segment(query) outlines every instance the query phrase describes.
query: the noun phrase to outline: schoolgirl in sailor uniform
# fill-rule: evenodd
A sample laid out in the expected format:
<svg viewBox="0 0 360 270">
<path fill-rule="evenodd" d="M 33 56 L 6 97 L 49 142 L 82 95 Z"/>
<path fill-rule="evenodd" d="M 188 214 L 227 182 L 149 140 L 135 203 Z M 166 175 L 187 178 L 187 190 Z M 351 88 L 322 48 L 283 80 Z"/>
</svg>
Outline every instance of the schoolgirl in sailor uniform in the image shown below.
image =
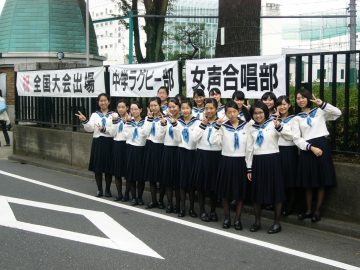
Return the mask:
<svg viewBox="0 0 360 270">
<path fill-rule="evenodd" d="M 282 203 L 285 199 L 285 194 L 278 143 L 279 137 L 282 136 L 286 139 L 291 140 L 293 139 L 290 127 L 281 125 L 276 119 L 269 119 L 269 110 L 263 102 L 259 101 L 254 104 L 252 115 L 255 122 L 249 129 L 249 134 L 247 142 L 246 160 L 248 171 L 248 178 L 251 182 L 252 190 L 251 195 L 255 210 L 255 223 L 251 226 L 250 231 L 254 232 L 260 229 L 261 204 L 275 204 L 275 215 L 273 225 L 269 228 L 268 233 L 276 233 L 281 231 L 280 219 L 282 206 Z"/>
<path fill-rule="evenodd" d="M 180 197 L 180 211 L 178 215 L 180 217 L 185 217 L 185 208 L 186 192 L 190 193 L 189 194 L 189 198 L 190 204 L 189 215 L 194 218 L 198 216 L 194 210 L 195 189 L 194 189 L 195 185 L 192 178 L 192 171 L 194 166 L 195 158 L 196 146 L 196 142 L 194 136 L 194 130 L 196 126 L 199 126 L 200 122 L 199 120 L 192 116 L 192 105 L 190 99 L 184 99 L 181 104 L 181 109 L 182 115 L 177 122 L 173 123 L 174 133 L 177 139 L 180 140 L 179 147 L 179 175 Z"/>
<path fill-rule="evenodd" d="M 160 98 L 161 102 L 161 110 L 163 114 L 166 114 L 168 109 L 168 101 L 169 91 L 167 87 L 166 86 L 162 86 L 158 89 L 157 94 L 157 96 Z"/>
<path fill-rule="evenodd" d="M 91 153 L 89 165 L 89 170 L 95 172 L 95 178 L 98 190 L 96 196 L 101 197 L 103 196 L 102 179 L 102 175 L 104 172 L 106 185 L 105 192 L 105 197 L 112 197 L 110 189 L 112 178 L 112 164 L 112 153 L 113 139 L 110 133 L 110 129 L 112 124 L 112 111 L 109 111 L 110 99 L 109 94 L 102 93 L 97 98 L 99 110 L 93 113 L 88 121 L 85 116 L 79 111 L 77 115 L 86 132 L 93 132 L 93 139 L 91 149 Z"/>
<path fill-rule="evenodd" d="M 249 103 L 248 105 L 248 100 L 245 99 L 245 96 L 243 92 L 241 91 L 235 91 L 232 96 L 232 100 L 238 105 L 239 114 L 239 118 L 243 121 L 248 122 L 252 120 L 250 114 L 249 110 L 251 107 Z M 245 104 L 246 102 L 246 106 Z"/>
<path fill-rule="evenodd" d="M 205 102 L 204 104 L 205 98 L 205 94 L 203 90 L 201 89 L 197 89 L 193 91 L 194 106 L 192 110 L 192 115 L 198 119 L 203 119 L 203 115 L 205 110 Z"/>
<path fill-rule="evenodd" d="M 277 99 L 274 93 L 272 92 L 266 92 L 262 95 L 261 99 L 263 103 L 265 103 L 268 108 L 270 117 L 270 119 L 276 118 L 279 116 L 276 110 L 276 106 L 275 106 Z"/>
<path fill-rule="evenodd" d="M 162 165 L 161 174 L 161 185 L 165 186 L 167 198 L 168 203 L 166 209 L 166 213 L 178 213 L 180 210 L 179 169 L 179 159 L 178 146 L 180 139 L 175 137 L 173 124 L 177 124 L 176 123 L 180 116 L 180 103 L 178 99 L 173 98 L 169 100 L 168 107 L 168 115 L 166 118 L 166 122 L 161 124 L 165 126 L 164 149 L 161 163 Z M 174 208 L 173 201 L 173 194 L 175 190 L 175 195 L 176 203 Z"/>
<path fill-rule="evenodd" d="M 229 203 L 235 200 L 236 210 L 236 216 L 234 222 L 234 226 L 236 230 L 242 230 L 241 217 L 241 211 L 246 194 L 247 182 L 246 173 L 247 169 L 245 159 L 245 155 L 248 132 L 247 131 L 249 123 L 238 118 L 239 113 L 237 104 L 233 101 L 229 101 L 226 105 L 226 113 L 229 120 L 222 124 L 222 120 L 219 119 L 215 127 L 215 133 L 212 139 L 212 143 L 222 147 L 221 156 L 217 180 L 217 191 L 219 196 L 223 201 L 224 215 L 223 228 L 230 228 L 231 223 L 230 214 L 230 208 Z"/>
<path fill-rule="evenodd" d="M 216 88 L 212 88 L 209 92 L 209 94 L 210 98 L 214 98 L 218 103 L 217 116 L 219 119 L 224 118 L 224 120 L 228 120 L 226 118 L 225 109 L 225 105 L 222 105 L 221 102 L 221 93 L 220 89 Z"/>
<path fill-rule="evenodd" d="M 218 169 L 221 153 L 221 146 L 211 142 L 215 132 L 217 105 L 217 101 L 214 99 L 205 99 L 205 113 L 200 126 L 196 127 L 194 131 L 195 133 L 194 137 L 197 144 L 195 163 L 193 172 L 193 179 L 197 192 L 200 209 L 200 219 L 205 222 L 212 221 L 217 221 L 218 219 L 216 212 L 217 197 L 216 194 L 216 184 Z M 210 216 L 205 210 L 205 196 L 210 196 L 211 205 Z"/>
<path fill-rule="evenodd" d="M 146 140 L 148 135 L 144 127 L 144 119 L 141 118 L 142 107 L 139 102 L 133 102 L 130 107 L 130 111 L 131 115 L 128 116 L 126 124 L 124 130 L 126 138 L 127 144 L 127 161 L 126 165 L 127 175 L 127 179 L 130 184 L 130 190 L 132 198 L 131 205 L 143 205 L 144 203 L 142 197 L 144 189 L 145 184 L 144 179 L 144 157 Z"/>
<path fill-rule="evenodd" d="M 287 140 L 280 136 L 278 142 L 280 154 L 282 172 L 286 191 L 286 202 L 283 208 L 282 214 L 285 216 L 289 215 L 292 211 L 293 206 L 295 198 L 297 171 L 299 151 L 298 148 L 293 141 Z M 289 125 L 292 132 L 294 130 L 293 126 L 297 123 L 294 121 L 293 108 L 291 104 L 290 99 L 286 96 L 279 96 L 276 103 L 277 111 L 280 117 L 278 119 L 282 124 L 284 126 Z"/>
<path fill-rule="evenodd" d="M 144 179 L 150 183 L 150 189 L 151 197 L 152 201 L 147 205 L 147 209 L 151 209 L 155 207 L 164 208 L 163 199 L 165 191 L 164 187 L 161 188 L 161 195 L 158 203 L 157 196 L 157 182 L 160 182 L 162 166 L 161 162 L 164 148 L 164 138 L 166 129 L 163 124 L 167 121 L 166 120 L 161 111 L 161 101 L 159 97 L 152 97 L 149 102 L 149 110 L 148 115 L 145 122 L 145 129 L 148 135 L 144 160 L 145 160 L 144 167 Z"/>
<path fill-rule="evenodd" d="M 295 118 L 297 131 L 301 140 L 295 141 L 296 144 L 304 140 L 307 145 L 307 151 L 300 151 L 297 185 L 306 189 L 306 204 L 307 208 L 305 213 L 301 214 L 297 217 L 301 220 L 306 218 L 310 218 L 314 222 L 320 221 L 320 211 L 323 201 L 325 193 L 325 189 L 336 185 L 335 171 L 331 155 L 331 150 L 327 142 L 326 137 L 330 134 L 326 126 L 326 121 L 332 121 L 338 119 L 341 115 L 341 111 L 337 108 L 311 95 L 309 91 L 305 89 L 300 89 L 296 95 L 296 102 L 301 111 Z M 317 201 L 315 210 L 312 212 L 311 206 L 312 200 L 312 189 L 317 189 Z M 311 103 L 313 103 L 317 106 L 311 110 Z"/>
<path fill-rule="evenodd" d="M 120 99 L 117 103 L 117 114 L 113 114 L 112 123 L 113 125 L 111 126 L 110 133 L 114 138 L 113 142 L 113 146 L 112 169 L 112 173 L 115 177 L 115 182 L 118 194 L 115 199 L 115 201 L 121 201 L 119 200 L 128 201 L 129 199 L 129 192 L 130 190 L 129 183 L 126 179 L 126 156 L 127 151 L 126 138 L 124 128 L 128 114 L 129 107 L 125 99 Z M 122 180 L 126 180 L 126 185 L 125 196 L 123 196 L 122 191 Z"/>
</svg>

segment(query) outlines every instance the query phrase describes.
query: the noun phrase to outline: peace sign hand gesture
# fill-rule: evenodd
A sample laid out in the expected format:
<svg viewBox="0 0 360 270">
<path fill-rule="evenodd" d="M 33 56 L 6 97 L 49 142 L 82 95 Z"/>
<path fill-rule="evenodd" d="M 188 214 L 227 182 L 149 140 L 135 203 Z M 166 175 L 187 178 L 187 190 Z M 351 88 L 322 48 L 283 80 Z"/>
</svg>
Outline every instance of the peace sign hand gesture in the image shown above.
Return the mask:
<svg viewBox="0 0 360 270">
<path fill-rule="evenodd" d="M 321 99 L 315 97 L 314 93 L 312 96 L 313 99 L 309 100 L 312 102 L 317 106 L 320 107 L 323 102 Z"/>
<path fill-rule="evenodd" d="M 165 124 L 166 122 L 166 118 L 162 115 L 164 114 L 160 113 L 160 122 L 161 124 Z"/>
<path fill-rule="evenodd" d="M 223 117 L 218 119 L 216 122 L 219 126 L 221 126 L 225 120 L 225 116 L 226 118 L 225 114 Z"/>
<path fill-rule="evenodd" d="M 209 122 L 207 117 L 204 113 L 203 116 L 201 123 L 206 126 L 208 123 Z"/>
<path fill-rule="evenodd" d="M 151 111 L 148 107 L 147 110 L 147 115 L 149 118 L 153 118 L 154 117 L 154 113 L 152 112 Z"/>
<path fill-rule="evenodd" d="M 280 127 L 280 124 L 278 120 L 277 119 L 273 119 L 273 122 L 276 129 Z"/>
<path fill-rule="evenodd" d="M 249 100 L 247 100 L 246 105 L 244 102 L 243 106 L 250 112 L 251 107 L 251 103 L 250 105 Z"/>
<path fill-rule="evenodd" d="M 82 122 L 86 121 L 86 117 L 79 111 L 77 112 L 79 113 L 74 115 L 77 116 L 81 122 Z"/>
<path fill-rule="evenodd" d="M 119 116 L 118 113 L 114 112 L 111 116 L 112 116 L 112 120 L 115 121 L 117 120 Z"/>
</svg>

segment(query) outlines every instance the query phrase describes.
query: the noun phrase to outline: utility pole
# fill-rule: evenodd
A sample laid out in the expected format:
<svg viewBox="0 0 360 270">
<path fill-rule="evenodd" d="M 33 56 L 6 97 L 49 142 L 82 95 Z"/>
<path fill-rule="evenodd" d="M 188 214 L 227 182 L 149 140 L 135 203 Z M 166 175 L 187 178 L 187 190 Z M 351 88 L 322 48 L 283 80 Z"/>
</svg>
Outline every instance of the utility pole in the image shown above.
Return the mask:
<svg viewBox="0 0 360 270">
<path fill-rule="evenodd" d="M 349 29 L 350 27 L 350 50 L 356 50 L 356 0 L 350 0 L 349 8 L 350 20 Z M 355 76 L 356 72 L 353 71 L 356 70 L 356 54 L 351 54 L 350 59 L 350 67 L 351 73 L 350 71 L 351 77 L 350 75 L 351 82 L 355 82 Z"/>
</svg>

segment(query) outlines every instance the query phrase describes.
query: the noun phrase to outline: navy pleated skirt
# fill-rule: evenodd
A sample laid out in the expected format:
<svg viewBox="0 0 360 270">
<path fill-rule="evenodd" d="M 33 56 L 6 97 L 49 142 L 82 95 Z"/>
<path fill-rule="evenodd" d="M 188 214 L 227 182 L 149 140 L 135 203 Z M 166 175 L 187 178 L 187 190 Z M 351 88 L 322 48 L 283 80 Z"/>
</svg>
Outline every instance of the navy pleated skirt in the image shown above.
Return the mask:
<svg viewBox="0 0 360 270">
<path fill-rule="evenodd" d="M 131 182 L 144 182 L 144 174 L 143 176 L 144 168 L 144 155 L 145 147 L 143 146 L 135 146 L 128 144 L 127 147 L 127 168 L 126 166 L 127 174 L 127 180 Z"/>
<path fill-rule="evenodd" d="M 91 149 L 90 161 L 89 162 L 89 170 L 94 172 L 97 173 L 107 173 L 111 174 L 112 172 L 112 154 L 113 138 L 111 137 L 107 137 L 101 136 L 97 138 L 93 138 Z"/>
<path fill-rule="evenodd" d="M 201 191 L 207 193 L 214 192 L 216 191 L 217 177 L 220 159 L 221 155 L 221 151 L 210 151 L 198 149 L 196 151 L 195 163 L 193 171 L 193 178 L 195 185 L 196 190 Z"/>
<path fill-rule="evenodd" d="M 144 179 L 145 181 L 154 182 L 160 182 L 161 174 L 162 164 L 161 164 L 164 147 L 164 144 L 159 143 L 155 143 L 149 140 L 147 140 L 145 148 L 144 165 Z"/>
<path fill-rule="evenodd" d="M 272 153 L 274 154 L 255 155 L 253 156 L 252 173 L 251 194 L 251 198 L 254 203 L 267 204 L 280 203 L 285 201 L 285 190 L 282 172 L 281 163 L 280 153 Z"/>
<path fill-rule="evenodd" d="M 176 146 L 166 146 L 165 144 L 164 148 L 161 165 L 162 163 L 161 174 L 161 184 L 165 185 L 166 187 L 179 188 L 180 184 L 179 183 L 179 148 Z"/>
<path fill-rule="evenodd" d="M 194 180 L 192 179 L 192 175 L 194 166 L 196 150 L 190 150 L 183 148 L 179 147 L 179 187 L 183 189 L 193 189 L 195 186 Z"/>
<path fill-rule="evenodd" d="M 279 146 L 281 162 L 281 165 L 285 188 L 296 188 L 297 186 L 296 182 L 297 180 L 298 163 L 299 157 L 299 151 L 297 147 L 298 146 Z"/>
<path fill-rule="evenodd" d="M 247 176 L 246 174 L 247 170 L 245 161 L 245 157 L 235 157 L 221 156 L 219 166 L 217 181 L 217 194 L 220 199 L 228 199 L 229 201 L 238 200 L 245 200 L 246 196 L 247 182 Z"/>
<path fill-rule="evenodd" d="M 113 145 L 112 174 L 116 177 L 126 177 L 127 157 L 127 146 L 126 141 L 113 141 Z"/>
<path fill-rule="evenodd" d="M 317 157 L 310 151 L 300 151 L 299 164 L 297 178 L 297 186 L 305 188 L 321 188 L 332 187 L 336 185 L 336 181 L 335 170 L 333 163 L 331 154 L 331 150 L 325 137 L 320 137 L 306 141 L 309 143 L 318 148 L 322 149 L 323 153 L 321 157 Z"/>
</svg>

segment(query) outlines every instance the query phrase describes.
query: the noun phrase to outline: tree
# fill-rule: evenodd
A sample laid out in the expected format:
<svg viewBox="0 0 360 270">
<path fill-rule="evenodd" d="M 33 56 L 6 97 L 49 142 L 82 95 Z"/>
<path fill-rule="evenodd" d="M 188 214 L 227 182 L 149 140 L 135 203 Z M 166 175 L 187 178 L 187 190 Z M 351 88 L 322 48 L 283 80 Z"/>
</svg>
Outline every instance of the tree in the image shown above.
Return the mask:
<svg viewBox="0 0 360 270">
<path fill-rule="evenodd" d="M 260 22 L 261 0 L 219 0 L 219 28 L 217 38 L 216 57 L 226 57 L 247 56 L 260 55 Z M 220 45 L 220 28 L 225 27 L 225 45 Z"/>
<path fill-rule="evenodd" d="M 165 17 L 170 8 L 172 3 L 177 0 L 142 0 L 145 8 L 145 15 L 159 15 L 163 17 L 145 17 L 145 24 L 144 29 L 146 36 L 146 41 L 145 45 L 146 51 L 145 57 L 141 50 L 140 39 L 139 18 L 135 15 L 139 15 L 139 10 L 138 8 L 139 0 L 112 0 L 118 4 L 121 15 L 129 16 L 129 10 L 132 10 L 134 17 L 133 16 L 134 36 L 134 44 L 135 52 L 138 63 L 159 62 L 165 59 L 162 46 L 164 33 Z M 122 21 L 128 28 L 128 24 L 122 20 Z"/>
</svg>

